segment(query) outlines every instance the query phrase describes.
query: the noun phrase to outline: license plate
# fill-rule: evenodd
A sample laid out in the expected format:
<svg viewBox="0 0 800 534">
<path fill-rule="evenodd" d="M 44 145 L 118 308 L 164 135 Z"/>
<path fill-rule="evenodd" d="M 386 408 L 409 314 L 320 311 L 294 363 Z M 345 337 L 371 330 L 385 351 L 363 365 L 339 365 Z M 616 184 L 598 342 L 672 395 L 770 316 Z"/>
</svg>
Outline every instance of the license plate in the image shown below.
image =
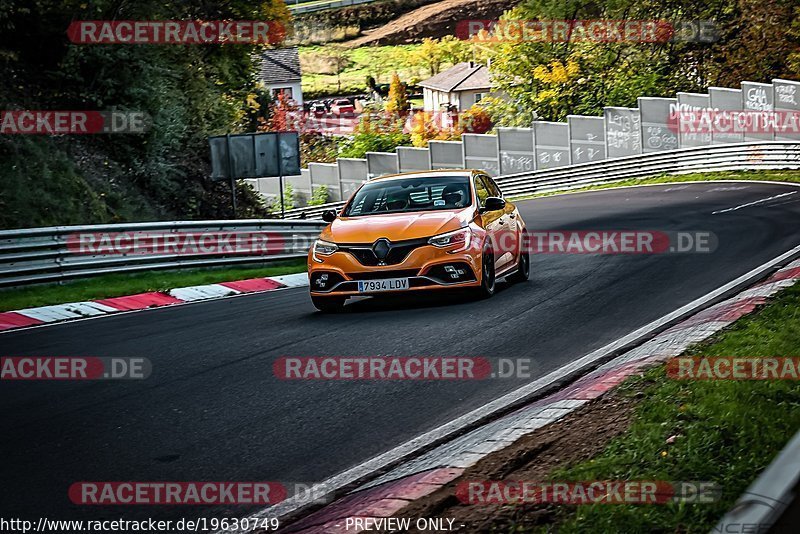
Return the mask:
<svg viewBox="0 0 800 534">
<path fill-rule="evenodd" d="M 409 288 L 408 278 L 395 278 L 391 279 L 366 280 L 358 282 L 358 291 L 364 293 L 368 293 L 386 291 L 390 291 L 405 290 Z"/>
</svg>

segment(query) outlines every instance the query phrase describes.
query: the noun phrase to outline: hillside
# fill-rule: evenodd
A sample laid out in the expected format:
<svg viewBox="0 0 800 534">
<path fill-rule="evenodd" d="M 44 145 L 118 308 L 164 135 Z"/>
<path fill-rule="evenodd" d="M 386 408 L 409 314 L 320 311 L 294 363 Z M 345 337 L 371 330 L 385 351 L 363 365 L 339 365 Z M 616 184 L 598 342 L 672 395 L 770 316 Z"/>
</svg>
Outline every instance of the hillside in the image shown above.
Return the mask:
<svg viewBox="0 0 800 534">
<path fill-rule="evenodd" d="M 353 47 L 372 45 L 381 45 L 404 44 L 418 41 L 424 37 L 439 38 L 449 35 L 454 35 L 456 26 L 459 21 L 481 19 L 496 19 L 505 11 L 520 3 L 520 0 L 443 0 L 438 2 L 419 7 L 376 29 L 368 32 L 363 36 L 348 42 L 346 46 Z"/>
</svg>

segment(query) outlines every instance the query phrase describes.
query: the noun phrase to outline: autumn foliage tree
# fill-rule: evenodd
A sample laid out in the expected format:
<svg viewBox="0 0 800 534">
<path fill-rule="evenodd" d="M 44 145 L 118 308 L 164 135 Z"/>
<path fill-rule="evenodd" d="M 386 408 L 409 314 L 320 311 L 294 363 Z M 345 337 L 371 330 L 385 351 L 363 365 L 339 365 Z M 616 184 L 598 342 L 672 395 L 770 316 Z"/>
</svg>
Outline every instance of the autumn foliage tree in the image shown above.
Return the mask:
<svg viewBox="0 0 800 534">
<path fill-rule="evenodd" d="M 389 114 L 401 114 L 407 110 L 409 106 L 408 97 L 405 86 L 401 81 L 397 72 L 394 72 L 391 80 L 388 97 L 386 102 L 385 109 Z"/>
</svg>

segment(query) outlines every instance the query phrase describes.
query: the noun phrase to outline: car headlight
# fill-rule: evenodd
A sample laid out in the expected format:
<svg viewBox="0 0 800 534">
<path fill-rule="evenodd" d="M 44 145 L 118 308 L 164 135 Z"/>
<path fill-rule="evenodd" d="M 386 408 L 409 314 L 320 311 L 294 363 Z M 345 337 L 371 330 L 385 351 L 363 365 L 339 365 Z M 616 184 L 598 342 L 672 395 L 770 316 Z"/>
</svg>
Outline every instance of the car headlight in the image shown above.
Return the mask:
<svg viewBox="0 0 800 534">
<path fill-rule="evenodd" d="M 453 250 L 447 251 L 452 253 L 461 251 L 466 249 L 469 247 L 471 239 L 471 231 L 469 227 L 465 227 L 457 230 L 437 235 L 429 239 L 428 243 L 439 248 L 458 247 Z"/>
<path fill-rule="evenodd" d="M 334 243 L 329 242 L 322 240 L 315 240 L 313 247 L 313 255 L 315 260 L 320 261 L 316 256 L 329 256 L 338 250 L 338 246 Z"/>
</svg>

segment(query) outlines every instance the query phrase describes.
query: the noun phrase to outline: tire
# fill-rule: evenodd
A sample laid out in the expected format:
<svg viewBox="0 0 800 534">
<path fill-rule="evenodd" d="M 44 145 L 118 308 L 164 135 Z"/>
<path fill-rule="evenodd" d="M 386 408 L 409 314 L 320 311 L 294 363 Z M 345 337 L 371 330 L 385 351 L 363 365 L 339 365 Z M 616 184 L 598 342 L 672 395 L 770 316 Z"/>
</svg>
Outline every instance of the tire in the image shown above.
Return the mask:
<svg viewBox="0 0 800 534">
<path fill-rule="evenodd" d="M 523 250 L 520 256 L 516 271 L 506 278 L 509 282 L 515 283 L 519 283 L 527 281 L 530 275 L 530 255 L 528 251 Z"/>
<path fill-rule="evenodd" d="M 312 295 L 311 298 L 313 304 L 320 312 L 327 313 L 335 313 L 341 311 L 344 305 L 346 298 L 342 297 L 318 297 Z"/>
<path fill-rule="evenodd" d="M 478 298 L 483 299 L 489 298 L 495 294 L 496 281 L 494 259 L 494 253 L 490 248 L 485 247 L 482 254 L 481 283 L 477 291 Z"/>
</svg>

